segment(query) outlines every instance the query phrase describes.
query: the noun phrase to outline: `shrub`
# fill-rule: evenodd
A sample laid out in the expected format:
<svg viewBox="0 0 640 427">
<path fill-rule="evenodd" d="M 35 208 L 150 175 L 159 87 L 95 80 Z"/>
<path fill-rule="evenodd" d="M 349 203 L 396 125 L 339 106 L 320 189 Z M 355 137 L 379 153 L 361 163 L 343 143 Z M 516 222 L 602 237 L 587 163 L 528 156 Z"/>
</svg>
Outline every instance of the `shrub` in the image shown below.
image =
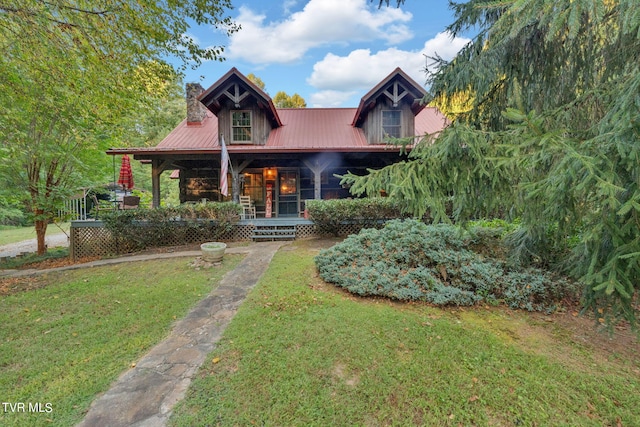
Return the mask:
<svg viewBox="0 0 640 427">
<path fill-rule="evenodd" d="M 513 308 L 544 311 L 554 310 L 558 302 L 569 292 L 573 292 L 573 286 L 565 280 L 558 280 L 549 273 L 538 269 L 530 269 L 521 272 L 509 270 L 503 260 L 484 256 L 470 249 L 476 242 L 473 235 L 459 227 L 448 225 L 427 225 L 416 220 L 391 220 L 381 229 L 363 229 L 359 234 L 350 236 L 341 243 L 321 251 L 315 260 L 320 276 L 326 281 L 342 287 L 353 293 L 364 296 L 383 296 L 399 300 L 421 300 L 440 305 L 472 305 L 481 301 L 492 303 L 501 301 Z"/>
<path fill-rule="evenodd" d="M 406 217 L 408 215 L 403 214 L 401 206 L 398 202 L 387 198 L 378 197 L 376 198 L 348 199 L 324 200 L 309 200 L 306 204 L 306 208 L 312 221 L 314 222 L 320 234 L 333 235 L 338 237 L 340 224 L 347 222 L 360 224 L 365 227 L 379 228 L 389 219 Z"/>
<path fill-rule="evenodd" d="M 10 190 L 0 189 L 0 225 L 19 226 L 23 226 L 27 224 L 27 218 L 29 216 L 25 214 L 24 205 L 20 202 L 18 197 L 14 194 L 11 194 Z"/>
<path fill-rule="evenodd" d="M 17 226 L 25 224 L 26 220 L 24 212 L 20 209 L 14 207 L 8 206 L 0 206 L 0 225 L 6 225 Z"/>
<path fill-rule="evenodd" d="M 199 236 L 198 242 L 208 240 L 216 240 L 232 229 L 234 223 L 238 221 L 241 210 L 240 204 L 228 203 L 208 203 L 193 205 L 183 205 L 176 207 L 162 207 L 151 209 L 137 209 L 105 212 L 100 215 L 106 227 L 117 241 L 121 252 L 175 244 L 175 242 L 196 243 L 192 237 Z"/>
</svg>

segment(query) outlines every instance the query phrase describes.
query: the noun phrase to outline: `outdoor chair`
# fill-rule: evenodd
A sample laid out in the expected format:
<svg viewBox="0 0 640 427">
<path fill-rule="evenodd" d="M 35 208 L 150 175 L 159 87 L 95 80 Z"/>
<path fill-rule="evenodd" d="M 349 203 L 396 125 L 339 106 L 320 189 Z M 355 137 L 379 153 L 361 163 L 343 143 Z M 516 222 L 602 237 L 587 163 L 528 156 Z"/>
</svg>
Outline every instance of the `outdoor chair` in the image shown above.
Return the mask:
<svg viewBox="0 0 640 427">
<path fill-rule="evenodd" d="M 122 208 L 123 210 L 132 209 L 137 209 L 139 206 L 140 201 L 140 197 L 136 196 L 125 196 L 123 197 Z"/>
<path fill-rule="evenodd" d="M 97 220 L 99 219 L 100 205 L 100 203 L 95 194 L 93 194 L 92 193 L 91 198 L 93 202 L 93 208 L 92 208 L 94 215 L 94 219 Z"/>
<path fill-rule="evenodd" d="M 242 206 L 243 210 L 241 217 L 243 219 L 256 219 L 256 208 L 252 204 L 250 196 L 239 196 L 240 204 Z"/>
<path fill-rule="evenodd" d="M 91 194 L 91 197 L 93 204 L 92 210 L 95 220 L 99 220 L 99 213 L 102 211 L 111 211 L 115 209 L 114 202 L 98 199 L 95 194 Z"/>
</svg>

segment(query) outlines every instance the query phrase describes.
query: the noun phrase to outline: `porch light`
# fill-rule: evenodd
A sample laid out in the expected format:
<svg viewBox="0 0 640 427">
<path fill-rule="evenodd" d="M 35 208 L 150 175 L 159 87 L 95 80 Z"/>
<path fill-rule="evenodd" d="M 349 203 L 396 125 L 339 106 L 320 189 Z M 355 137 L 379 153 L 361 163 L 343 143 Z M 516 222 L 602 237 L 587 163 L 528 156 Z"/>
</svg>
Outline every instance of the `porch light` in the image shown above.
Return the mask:
<svg viewBox="0 0 640 427">
<path fill-rule="evenodd" d="M 271 168 L 267 168 L 266 171 L 267 178 L 268 177 L 275 177 L 275 170 Z"/>
</svg>

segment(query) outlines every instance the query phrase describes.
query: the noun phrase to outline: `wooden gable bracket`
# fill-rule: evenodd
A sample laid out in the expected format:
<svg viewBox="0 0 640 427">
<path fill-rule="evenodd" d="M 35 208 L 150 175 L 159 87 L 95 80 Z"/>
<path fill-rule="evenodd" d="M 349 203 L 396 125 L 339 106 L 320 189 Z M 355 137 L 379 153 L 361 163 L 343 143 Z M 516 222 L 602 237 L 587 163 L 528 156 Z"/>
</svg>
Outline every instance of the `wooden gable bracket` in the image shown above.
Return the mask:
<svg viewBox="0 0 640 427">
<path fill-rule="evenodd" d="M 223 93 L 234 103 L 236 108 L 240 108 L 240 102 L 248 96 L 250 95 L 250 91 L 246 90 L 242 93 L 240 87 L 236 82 L 230 87 L 226 88 Z M 233 94 L 228 90 L 233 88 Z"/>
<path fill-rule="evenodd" d="M 393 102 L 393 107 L 397 107 L 400 100 L 405 96 L 409 94 L 409 92 L 396 82 L 394 82 L 393 85 L 393 93 L 390 93 L 386 88 L 383 93 Z M 401 88 L 402 92 L 400 94 L 399 91 Z"/>
</svg>

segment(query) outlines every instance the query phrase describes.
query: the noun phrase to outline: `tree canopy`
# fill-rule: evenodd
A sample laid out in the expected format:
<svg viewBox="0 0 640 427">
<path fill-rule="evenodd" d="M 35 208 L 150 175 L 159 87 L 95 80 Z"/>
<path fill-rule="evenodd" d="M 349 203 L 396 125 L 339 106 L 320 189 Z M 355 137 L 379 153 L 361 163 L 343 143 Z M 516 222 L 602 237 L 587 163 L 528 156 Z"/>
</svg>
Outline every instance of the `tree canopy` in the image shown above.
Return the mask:
<svg viewBox="0 0 640 427">
<path fill-rule="evenodd" d="M 248 79 L 257 86 L 264 91 L 265 89 L 265 85 L 264 81 L 257 76 L 253 73 L 251 73 L 247 75 L 247 79 Z"/>
<path fill-rule="evenodd" d="M 472 0 L 465 3 L 451 3 L 456 19 L 448 28 L 452 35 L 473 28 L 479 33 L 450 63 L 436 57 L 428 60 L 430 97 L 446 110 L 449 102 L 463 98 L 471 105 L 456 113 L 454 123 L 435 140 L 431 135 L 412 149 L 408 160 L 362 177 L 347 174 L 342 182 L 351 184 L 354 194 L 377 194 L 380 189 L 407 202 L 407 209 L 419 216 L 428 211 L 437 222 L 494 216 L 519 217 L 523 224 L 512 237 L 512 262 L 523 264 L 544 263 L 571 273 L 585 285 L 585 306 L 593 309 L 599 319 L 612 322 L 621 317 L 635 323 L 640 272 L 640 4 L 634 0 L 612 0 L 597 2 L 586 0 Z"/>
<path fill-rule="evenodd" d="M 306 108 L 306 102 L 299 94 L 289 95 L 284 91 L 278 91 L 273 98 L 274 105 L 278 108 Z M 266 87 L 264 81 L 257 76 L 253 73 L 246 75 L 249 80 L 261 89 L 266 92 Z"/>
<path fill-rule="evenodd" d="M 14 186 L 35 217 L 40 252 L 44 252 L 44 230 L 62 196 L 80 182 L 77 174 L 84 163 L 82 158 L 92 149 L 105 148 L 123 134 L 120 125 L 123 118 L 146 106 L 150 99 L 162 97 L 184 67 L 197 65 L 203 60 L 221 60 L 223 48 L 219 46 L 203 48 L 186 35 L 190 24 L 212 25 L 231 33 L 238 28 L 224 13 L 231 5 L 228 0 L 213 0 L 158 2 L 148 0 L 132 1 L 106 0 L 66 0 L 53 2 L 34 0 L 20 0 L 9 3 L 0 1 L 0 135 L 0 144 L 3 179 Z M 177 71 L 162 59 L 170 56 L 182 59 L 182 64 Z"/>
<path fill-rule="evenodd" d="M 283 91 L 278 91 L 272 100 L 277 108 L 306 108 L 306 101 L 299 94 L 295 93 L 291 96 Z"/>
</svg>

